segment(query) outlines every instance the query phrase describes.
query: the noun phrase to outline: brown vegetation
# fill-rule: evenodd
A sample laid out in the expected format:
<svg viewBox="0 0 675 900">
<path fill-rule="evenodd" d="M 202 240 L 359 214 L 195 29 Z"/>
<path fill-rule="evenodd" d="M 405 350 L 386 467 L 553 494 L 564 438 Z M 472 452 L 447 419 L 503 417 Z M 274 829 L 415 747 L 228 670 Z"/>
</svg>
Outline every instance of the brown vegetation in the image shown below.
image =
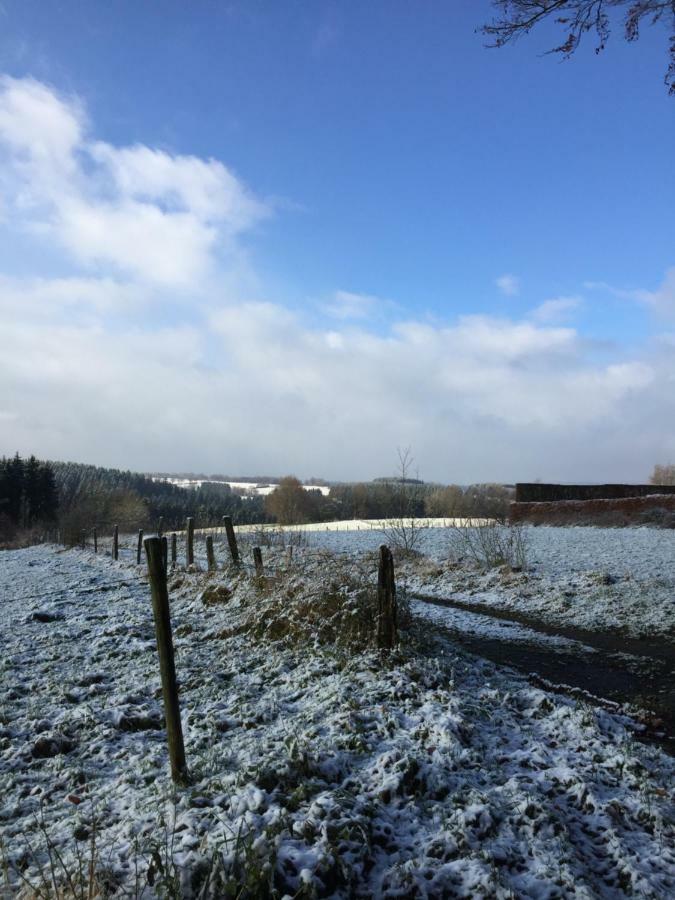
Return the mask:
<svg viewBox="0 0 675 900">
<path fill-rule="evenodd" d="M 675 527 L 675 495 L 656 495 L 615 499 L 572 500 L 545 502 L 516 502 L 511 505 L 510 518 L 511 523 L 528 523 L 536 525 L 592 525 L 610 527 L 649 525 L 661 527 Z"/>
</svg>

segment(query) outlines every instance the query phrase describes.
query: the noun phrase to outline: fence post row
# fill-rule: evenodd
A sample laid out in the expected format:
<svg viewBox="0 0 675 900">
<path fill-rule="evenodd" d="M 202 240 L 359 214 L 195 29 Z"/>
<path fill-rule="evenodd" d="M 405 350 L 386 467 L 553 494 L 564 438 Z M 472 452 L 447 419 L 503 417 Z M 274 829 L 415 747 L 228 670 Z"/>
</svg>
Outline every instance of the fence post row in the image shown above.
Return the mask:
<svg viewBox="0 0 675 900">
<path fill-rule="evenodd" d="M 153 613 L 159 658 L 168 746 L 172 778 L 176 784 L 187 784 L 187 772 L 176 676 L 167 584 L 166 569 L 163 561 L 162 542 L 158 536 L 151 536 L 144 540 L 150 583 Z"/>
<path fill-rule="evenodd" d="M 118 560 L 119 550 L 119 532 L 118 525 L 114 525 L 113 534 L 113 540 L 112 555 L 114 560 Z"/>
<path fill-rule="evenodd" d="M 378 588 L 377 593 L 378 599 L 377 646 L 383 649 L 393 649 L 397 640 L 397 611 L 393 556 L 388 546 L 381 544 L 378 572 Z"/>
<path fill-rule="evenodd" d="M 191 516 L 187 518 L 186 537 L 186 564 L 188 567 L 194 564 L 194 520 Z"/>
<path fill-rule="evenodd" d="M 231 516 L 223 516 L 223 522 L 233 564 L 238 565 L 240 561 L 238 547 Z"/>
</svg>

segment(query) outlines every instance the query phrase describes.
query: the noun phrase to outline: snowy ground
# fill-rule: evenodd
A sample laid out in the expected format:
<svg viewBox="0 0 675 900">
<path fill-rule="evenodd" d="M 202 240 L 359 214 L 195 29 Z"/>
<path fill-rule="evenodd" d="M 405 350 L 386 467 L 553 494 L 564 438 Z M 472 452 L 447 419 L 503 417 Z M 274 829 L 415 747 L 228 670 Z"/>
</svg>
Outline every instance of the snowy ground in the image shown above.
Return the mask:
<svg viewBox="0 0 675 900">
<path fill-rule="evenodd" d="M 419 548 L 427 559 L 399 564 L 400 574 L 406 576 L 408 589 L 432 596 L 465 600 L 504 611 L 516 611 L 546 623 L 600 631 L 613 631 L 639 637 L 657 635 L 675 638 L 675 531 L 650 528 L 526 527 L 527 561 L 526 572 L 508 574 L 497 569 L 482 573 L 466 561 L 459 562 L 453 549 L 453 529 L 433 527 L 422 531 Z M 382 531 L 317 532 L 308 537 L 312 545 L 341 552 L 368 547 L 373 548 L 383 541 Z"/>
<path fill-rule="evenodd" d="M 361 897 L 669 897 L 675 894 L 674 762 L 656 749 L 635 744 L 624 720 L 530 687 L 527 682 L 471 659 L 418 623 L 386 666 L 370 650 L 356 653 L 291 634 L 277 641 L 280 608 L 291 622 L 340 581 L 342 562 L 311 552 L 263 591 L 246 575 L 176 575 L 170 590 L 191 787 L 173 795 L 168 782 L 152 616 L 141 568 L 85 552 L 40 547 L 0 554 L 0 599 L 3 655 L 0 664 L 0 825 L 8 897 L 28 881 L 42 891 L 51 877 L 86 870 L 92 855 L 99 884 L 130 895 L 190 896 L 210 884 L 214 896 Z M 201 595 L 212 585 L 229 588 Z"/>
</svg>

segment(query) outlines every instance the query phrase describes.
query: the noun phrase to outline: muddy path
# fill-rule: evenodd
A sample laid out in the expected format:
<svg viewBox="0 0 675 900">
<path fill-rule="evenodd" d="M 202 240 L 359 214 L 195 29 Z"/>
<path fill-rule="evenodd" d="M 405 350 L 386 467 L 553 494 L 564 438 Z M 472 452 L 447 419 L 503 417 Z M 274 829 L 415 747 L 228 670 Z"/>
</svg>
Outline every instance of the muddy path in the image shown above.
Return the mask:
<svg viewBox="0 0 675 900">
<path fill-rule="evenodd" d="M 458 600 L 411 594 L 412 613 L 428 620 L 452 635 L 453 639 L 466 650 L 501 665 L 515 668 L 548 689 L 564 692 L 610 708 L 619 708 L 632 715 L 638 709 L 637 720 L 644 726 L 643 737 L 656 741 L 675 756 L 675 644 L 665 639 L 654 638 L 642 640 L 609 633 L 605 634 L 567 627 L 556 628 L 517 614 L 508 614 Z"/>
</svg>

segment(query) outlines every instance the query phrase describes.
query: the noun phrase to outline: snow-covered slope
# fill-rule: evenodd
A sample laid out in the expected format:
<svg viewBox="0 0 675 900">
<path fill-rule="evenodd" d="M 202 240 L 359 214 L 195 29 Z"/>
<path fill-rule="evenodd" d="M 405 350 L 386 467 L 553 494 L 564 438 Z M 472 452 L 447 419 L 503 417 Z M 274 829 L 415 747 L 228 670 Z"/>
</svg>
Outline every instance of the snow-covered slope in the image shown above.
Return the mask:
<svg viewBox="0 0 675 900">
<path fill-rule="evenodd" d="M 3 652 L 0 673 L 0 824 L 7 875 L 15 890 L 28 881 L 39 888 L 52 877 L 87 869 L 92 854 L 98 884 L 133 895 L 191 896 L 211 885 L 212 896 L 363 897 L 666 897 L 675 895 L 675 853 L 671 788 L 675 764 L 658 750 L 636 745 L 621 720 L 606 713 L 553 696 L 461 654 L 419 626 L 385 665 L 372 650 L 352 653 L 305 639 L 272 641 L 270 628 L 251 629 L 251 622 L 269 622 L 269 604 L 287 603 L 290 617 L 300 601 L 322 594 L 335 571 L 329 557 L 307 553 L 305 562 L 260 592 L 247 576 L 180 574 L 172 580 L 172 611 L 191 787 L 174 794 L 168 781 L 152 615 L 141 568 L 81 552 L 39 547 L 0 555 L 0 608 Z M 200 592 L 213 583 L 230 588 L 206 596 Z"/>
</svg>

